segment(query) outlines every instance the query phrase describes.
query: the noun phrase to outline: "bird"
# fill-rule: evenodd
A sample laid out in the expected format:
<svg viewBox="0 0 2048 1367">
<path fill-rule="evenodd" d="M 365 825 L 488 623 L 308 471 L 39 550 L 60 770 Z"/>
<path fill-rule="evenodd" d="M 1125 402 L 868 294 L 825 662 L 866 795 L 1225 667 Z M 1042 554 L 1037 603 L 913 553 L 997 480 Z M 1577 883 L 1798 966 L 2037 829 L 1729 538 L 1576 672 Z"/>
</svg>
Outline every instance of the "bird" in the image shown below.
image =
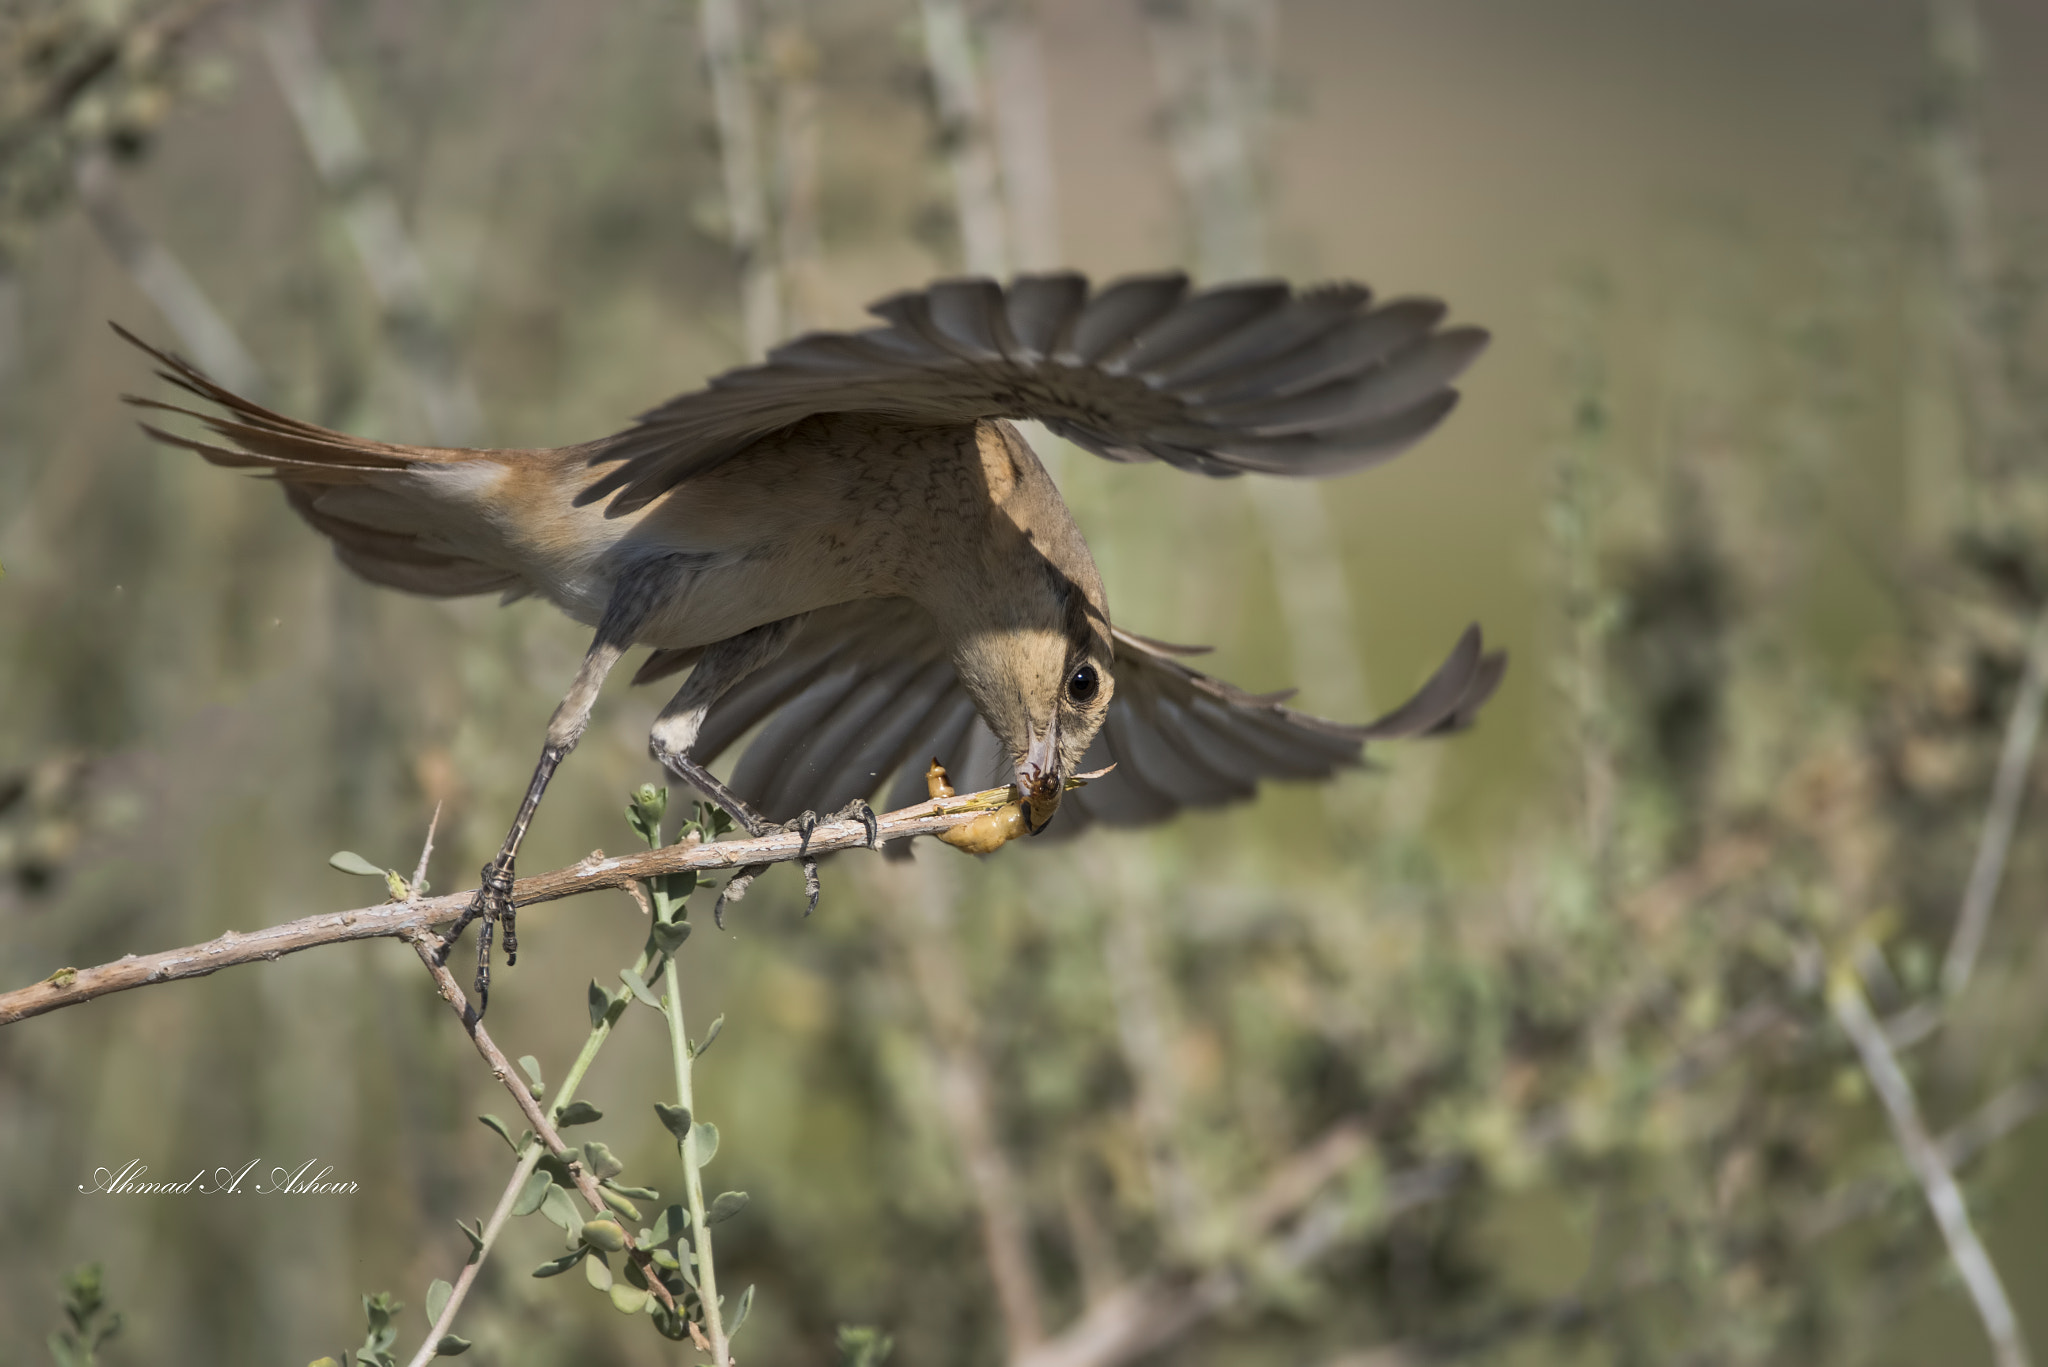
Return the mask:
<svg viewBox="0 0 2048 1367">
<path fill-rule="evenodd" d="M 878 831 L 869 798 L 907 806 L 951 776 L 1016 785 L 1011 833 L 1037 835 L 1063 810 L 1062 834 L 1089 824 L 1136 825 L 1251 796 L 1264 778 L 1322 779 L 1361 761 L 1365 741 L 1447 734 L 1467 727 L 1500 683 L 1507 661 L 1470 625 L 1437 672 L 1400 708 L 1359 726 L 1291 709 L 1287 694 L 1250 694 L 1185 663 L 1205 648 L 1170 644 L 1115 626 L 1096 564 L 1055 483 L 1015 423 L 1026 419 L 1111 462 L 1156 462 L 1204 476 L 1337 477 L 1389 460 L 1433 430 L 1459 400 L 1453 383 L 1489 341 L 1481 328 L 1445 325 L 1446 305 L 1428 297 L 1379 298 L 1356 282 L 1301 288 L 1270 278 L 1198 288 L 1178 270 L 1126 276 L 1096 287 L 1075 271 L 953 278 L 879 299 L 864 330 L 810 332 L 651 410 L 611 436 L 549 449 L 460 449 L 371 441 L 284 416 L 227 389 L 175 354 L 114 328 L 158 363 L 157 375 L 207 408 L 128 394 L 128 404 L 197 421 L 202 437 L 141 423 L 154 440 L 278 482 L 288 503 L 363 580 L 419 595 L 540 597 L 594 631 L 586 656 L 550 720 L 532 778 L 502 844 L 440 954 L 479 919 L 476 995 L 488 1007 L 492 932 L 502 926 L 508 965 L 518 958 L 512 882 L 517 852 L 553 775 L 585 730 L 602 683 L 631 647 L 653 646 L 634 682 L 689 672 L 650 728 L 649 755 L 756 835 L 794 825 L 808 838 L 822 808 Z M 727 783 L 706 767 L 752 733 Z M 1110 763 L 1109 775 L 1067 793 L 1070 778 Z M 811 908 L 818 898 L 816 863 L 805 861 Z"/>
</svg>

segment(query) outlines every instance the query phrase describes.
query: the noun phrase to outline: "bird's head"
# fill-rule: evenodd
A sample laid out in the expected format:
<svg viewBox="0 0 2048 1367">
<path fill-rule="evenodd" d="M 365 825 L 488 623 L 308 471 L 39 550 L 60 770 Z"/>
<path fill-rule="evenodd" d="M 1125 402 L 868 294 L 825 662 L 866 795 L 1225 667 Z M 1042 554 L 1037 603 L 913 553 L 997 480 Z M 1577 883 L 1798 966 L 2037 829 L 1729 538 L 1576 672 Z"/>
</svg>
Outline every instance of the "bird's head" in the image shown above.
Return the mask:
<svg viewBox="0 0 2048 1367">
<path fill-rule="evenodd" d="M 1082 758 L 1102 727 L 1114 689 L 1109 633 L 1099 614 L 1084 611 L 1068 614 L 1075 620 L 1056 628 L 1018 623 L 968 634 L 956 643 L 955 661 L 961 680 L 1008 757 L 1034 834 L 1049 822 L 1062 799 L 1066 779 L 1079 770 Z"/>
<path fill-rule="evenodd" d="M 950 637 L 957 676 L 1006 753 L 1034 834 L 1052 818 L 1071 776 L 1104 723 L 1113 691 L 1112 640 L 1104 588 L 1090 553 L 1056 488 L 1025 440 L 1007 423 L 981 425 L 976 432 L 978 458 L 963 506 L 980 505 L 982 516 L 964 516 L 949 525 L 957 540 L 954 554 L 931 556 L 923 597 Z"/>
</svg>

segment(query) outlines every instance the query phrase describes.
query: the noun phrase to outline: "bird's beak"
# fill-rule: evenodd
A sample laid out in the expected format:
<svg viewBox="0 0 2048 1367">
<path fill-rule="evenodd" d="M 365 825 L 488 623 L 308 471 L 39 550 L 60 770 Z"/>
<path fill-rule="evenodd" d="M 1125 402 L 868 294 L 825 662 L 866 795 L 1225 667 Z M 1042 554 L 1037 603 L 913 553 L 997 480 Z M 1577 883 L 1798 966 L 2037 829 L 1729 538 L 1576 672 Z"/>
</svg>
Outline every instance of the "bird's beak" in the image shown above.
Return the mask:
<svg viewBox="0 0 2048 1367">
<path fill-rule="evenodd" d="M 1044 733 L 1040 733 L 1027 721 L 1027 754 L 1015 772 L 1017 788 L 1025 804 L 1031 833 L 1035 834 L 1050 821 L 1060 802 L 1064 786 L 1059 769 L 1057 739 L 1057 715 Z"/>
</svg>

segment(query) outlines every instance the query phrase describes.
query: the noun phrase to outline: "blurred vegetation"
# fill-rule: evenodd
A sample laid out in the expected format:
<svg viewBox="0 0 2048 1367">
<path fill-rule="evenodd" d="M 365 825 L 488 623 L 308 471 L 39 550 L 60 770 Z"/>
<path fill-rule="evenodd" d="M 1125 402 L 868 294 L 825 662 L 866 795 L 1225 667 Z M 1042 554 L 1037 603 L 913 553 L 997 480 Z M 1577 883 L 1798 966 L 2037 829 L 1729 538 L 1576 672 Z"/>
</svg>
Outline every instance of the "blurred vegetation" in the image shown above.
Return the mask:
<svg viewBox="0 0 2048 1367">
<path fill-rule="evenodd" d="M 675 958 L 693 1013 L 726 1022 L 697 1086 L 716 1124 L 715 1189 L 750 1193 L 716 1236 L 728 1307 L 754 1287 L 740 1362 L 953 1363 L 1892 1362 L 1989 1358 L 1978 1312 L 1866 1061 L 1879 1046 L 1904 1068 L 1933 1160 L 1957 1173 L 2023 1328 L 2047 1335 L 2040 1190 L 2045 942 L 2020 916 L 2048 875 L 2028 733 L 2048 662 L 2048 522 L 2036 261 L 2010 249 L 1985 133 L 1984 41 L 1962 0 L 1906 14 L 1921 75 L 1868 120 L 1869 174 L 1840 187 L 1834 230 L 1761 243 L 1739 214 L 1667 215 L 1652 291 L 1624 269 L 1552 263 L 1541 334 L 1503 344 L 1538 373 L 1493 428 L 1516 442 L 1414 527 L 1366 520 L 1333 488 L 1327 553 L 1304 559 L 1241 492 L 1050 451 L 1130 626 L 1222 646 L 1223 669 L 1260 688 L 1320 658 L 1288 633 L 1306 603 L 1340 603 L 1343 655 L 1310 704 L 1344 709 L 1343 688 L 1395 693 L 1478 603 L 1540 605 L 1499 628 L 1518 659 L 1479 736 L 1171 828 L 967 861 L 934 847 L 907 869 L 836 858 L 815 919 L 783 872 Z M 1228 0 L 1104 9 L 780 0 L 733 6 L 751 134 L 717 112 L 691 6 L 173 6 L 49 0 L 0 19 L 0 984 L 356 903 L 364 890 L 323 866 L 337 848 L 404 870 L 439 805 L 438 887 L 462 887 L 501 835 L 581 636 L 540 606 L 406 601 L 349 580 L 267 488 L 143 449 L 113 397 L 146 383 L 99 320 L 247 359 L 268 399 L 315 420 L 400 438 L 476 409 L 493 444 L 586 438 L 746 354 L 741 276 L 788 321 L 847 323 L 865 298 L 1008 248 L 961 230 L 1018 213 L 963 196 L 981 156 L 1018 184 L 1032 35 L 1043 34 L 1041 112 L 1076 99 L 1095 44 L 1166 86 L 1116 171 L 1172 180 L 1186 211 L 1151 228 L 1154 259 L 1377 271 L 1339 227 L 1265 223 L 1275 172 L 1255 149 L 1341 111 L 1344 91 L 1292 89 L 1287 26 L 1316 12 Z M 59 1313 L 97 1350 L 83 1271 L 53 1311 L 58 1269 L 91 1258 L 112 1269 L 129 1327 L 105 1361 L 304 1362 L 344 1342 L 410 1357 L 433 1303 L 507 1179 L 504 1151 L 473 1117 L 505 1105 L 406 949 L 379 942 L 108 999 L 0 1032 L 0 1359 L 38 1361 Z M 607 1046 L 580 1087 L 621 1169 L 657 1188 L 676 1166 L 671 1041 L 613 985 L 652 929 L 635 903 L 611 897 L 532 912 L 490 1024 L 534 1080 L 565 1075 L 606 1014 Z M 697 1361 L 580 1284 L 526 1275 L 563 1251 L 539 1206 L 486 1261 L 456 1326 L 477 1362 Z M 608 697 L 532 834 L 530 871 L 620 843 L 619 798 L 645 780 L 646 698 Z M 92 1168 L 138 1159 L 162 1176 L 248 1161 L 331 1164 L 359 1195 L 237 1200 L 79 1195 Z M 1509 545 L 1471 528 L 1490 486 L 1513 489 L 1532 448 L 1545 471 Z M 1074 258 L 1094 267 L 1111 206 L 1061 216 Z M 1364 574 L 1375 539 L 1403 539 L 1406 580 Z M 1216 128 L 1243 133 L 1247 162 L 1203 170 Z M 749 138 L 760 161 L 752 190 L 724 173 Z M 2014 824 L 1997 878 L 1985 865 L 2002 814 Z"/>
</svg>

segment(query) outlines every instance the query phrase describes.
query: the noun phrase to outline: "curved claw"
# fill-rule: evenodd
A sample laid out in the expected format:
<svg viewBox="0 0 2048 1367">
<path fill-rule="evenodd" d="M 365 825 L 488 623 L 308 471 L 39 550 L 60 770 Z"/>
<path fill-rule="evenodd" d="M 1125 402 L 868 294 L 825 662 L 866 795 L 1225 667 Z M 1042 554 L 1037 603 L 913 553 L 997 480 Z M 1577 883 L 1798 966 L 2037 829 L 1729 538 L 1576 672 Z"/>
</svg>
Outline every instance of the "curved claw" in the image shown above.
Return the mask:
<svg viewBox="0 0 2048 1367">
<path fill-rule="evenodd" d="M 815 811 L 806 810 L 788 824 L 788 828 L 794 829 L 800 835 L 799 854 L 807 853 L 810 841 L 816 829 L 820 823 L 820 819 Z"/>
<path fill-rule="evenodd" d="M 838 820 L 850 816 L 861 820 L 866 836 L 865 847 L 870 850 L 876 850 L 880 848 L 879 820 L 876 814 L 866 801 L 856 798 L 838 815 Z"/>
<path fill-rule="evenodd" d="M 808 900 L 804 915 L 807 920 L 815 910 L 820 896 L 821 886 L 816 859 L 806 858 L 801 861 Z"/>
<path fill-rule="evenodd" d="M 767 869 L 765 864 L 741 867 L 720 891 L 714 905 L 714 923 L 718 929 L 724 929 L 723 913 L 727 902 L 737 902 L 743 898 L 756 877 Z"/>
</svg>

